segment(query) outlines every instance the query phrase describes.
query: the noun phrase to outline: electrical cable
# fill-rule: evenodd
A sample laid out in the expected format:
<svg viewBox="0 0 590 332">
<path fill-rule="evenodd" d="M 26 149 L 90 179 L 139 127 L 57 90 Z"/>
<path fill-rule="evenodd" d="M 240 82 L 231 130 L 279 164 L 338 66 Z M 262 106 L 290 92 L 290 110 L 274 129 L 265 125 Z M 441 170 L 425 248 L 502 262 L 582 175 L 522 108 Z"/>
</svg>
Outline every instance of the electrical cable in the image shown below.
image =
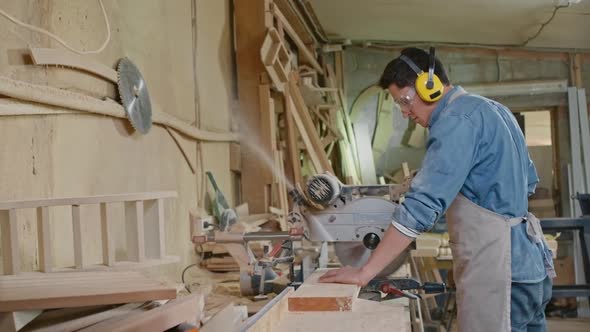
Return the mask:
<svg viewBox="0 0 590 332">
<path fill-rule="evenodd" d="M 102 52 L 106 47 L 110 41 L 111 37 L 110 25 L 106 11 L 104 6 L 102 0 L 98 0 L 103 14 L 106 26 L 107 31 L 107 35 L 105 40 L 101 46 L 97 50 L 85 51 L 81 51 L 74 48 L 67 44 L 63 39 L 47 30 L 28 24 L 17 19 L 12 16 L 0 8 L 0 14 L 9 20 L 17 25 L 42 34 L 47 36 L 59 43 L 63 46 L 69 50 L 73 52 L 81 55 L 92 54 L 96 54 Z"/>
<path fill-rule="evenodd" d="M 546 26 L 553 20 L 556 15 L 557 11 L 562 8 L 566 8 L 570 6 L 569 2 L 567 5 L 563 6 L 555 6 L 551 16 L 548 20 L 543 23 L 536 33 L 524 41 L 520 46 L 524 47 L 525 46 L 531 41 L 537 38 Z"/>
</svg>

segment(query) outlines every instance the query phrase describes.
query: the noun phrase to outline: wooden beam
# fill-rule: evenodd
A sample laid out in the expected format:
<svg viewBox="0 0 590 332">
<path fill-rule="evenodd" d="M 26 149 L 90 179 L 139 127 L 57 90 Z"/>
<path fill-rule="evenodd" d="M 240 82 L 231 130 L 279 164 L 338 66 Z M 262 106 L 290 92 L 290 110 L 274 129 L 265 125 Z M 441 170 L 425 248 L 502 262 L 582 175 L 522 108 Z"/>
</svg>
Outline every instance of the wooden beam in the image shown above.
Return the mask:
<svg viewBox="0 0 590 332">
<path fill-rule="evenodd" d="M 81 213 L 79 205 L 74 205 L 70 208 L 72 208 L 72 221 L 73 237 L 75 268 L 80 269 L 84 268 L 83 249 L 83 241 L 81 223 Z"/>
<path fill-rule="evenodd" d="M 288 287 L 266 304 L 264 308 L 244 322 L 243 330 L 250 332 L 269 332 L 276 331 L 282 319 L 286 317 L 288 313 L 288 298 L 294 293 L 294 289 L 292 287 Z"/>
<path fill-rule="evenodd" d="M 116 84 L 118 81 L 118 76 L 117 71 L 87 57 L 83 57 L 61 49 L 55 48 L 30 48 L 31 58 L 36 65 L 49 65 L 69 67 L 79 69 L 91 73 L 108 80 Z"/>
<path fill-rule="evenodd" d="M 108 266 L 112 266 L 116 263 L 115 256 L 115 246 L 113 230 L 114 226 L 114 218 L 112 208 L 109 203 L 101 203 L 100 206 L 101 234 L 103 264 Z"/>
<path fill-rule="evenodd" d="M 156 200 L 148 200 L 144 202 L 144 207 L 145 249 L 147 258 L 164 258 L 165 254 L 165 230 L 164 203 L 163 199 L 158 199 Z"/>
<path fill-rule="evenodd" d="M 285 120 L 285 124 L 287 132 L 286 135 L 287 150 L 291 167 L 290 168 L 293 173 L 293 184 L 296 185 L 298 184 L 303 185 L 303 179 L 301 173 L 300 151 L 297 145 L 297 133 L 296 126 L 294 122 L 293 113 L 295 112 L 288 88 L 286 88 L 284 94 Z"/>
<path fill-rule="evenodd" d="M 51 234 L 51 226 L 48 207 L 37 207 L 37 224 L 38 244 L 39 266 L 40 271 L 45 272 L 51 272 L 53 267 L 52 241 Z"/>
<path fill-rule="evenodd" d="M 143 201 L 135 201 L 133 202 L 125 202 L 125 220 L 127 244 L 127 251 L 128 259 L 132 261 L 139 262 L 145 260 L 144 210 Z"/>
<path fill-rule="evenodd" d="M 356 299 L 360 290 L 360 286 L 354 285 L 327 283 L 319 283 L 319 278 L 328 271 L 327 269 L 318 270 L 308 277 L 292 296 L 289 297 L 288 303 L 289 311 L 303 312 L 308 311 L 351 311 L 353 303 Z"/>
<path fill-rule="evenodd" d="M 15 209 L 5 209 L 0 211 L 0 229 L 3 263 L 3 272 L 5 275 L 18 274 L 20 270 L 19 244 L 18 239 L 18 221 Z"/>
<path fill-rule="evenodd" d="M 266 167 L 260 155 L 256 153 L 257 144 L 251 144 L 249 140 L 251 136 L 262 135 L 260 124 L 262 120 L 259 89 L 261 83 L 261 74 L 265 73 L 266 69 L 260 58 L 260 50 L 268 28 L 273 26 L 272 16 L 269 8 L 270 0 L 235 0 L 234 4 L 235 12 L 236 52 L 238 94 L 240 121 L 240 131 L 243 141 L 241 145 L 242 187 L 244 201 L 248 203 L 251 213 L 264 213 L 268 207 L 266 200 L 267 183 L 259 179 L 272 179 L 271 171 Z"/>
<path fill-rule="evenodd" d="M 149 279 L 138 272 L 131 272 L 84 272 L 25 274 L 0 277 L 0 312 L 40 309 L 59 308 L 126 303 L 165 299 L 172 299 L 176 297 L 176 291 L 174 287 L 168 287 L 157 281 Z"/>
<path fill-rule="evenodd" d="M 285 31 L 293 41 L 297 47 L 300 54 L 302 54 L 306 61 L 323 76 L 324 72 L 321 66 L 318 62 L 315 57 L 308 49 L 294 29 L 276 5 L 273 5 L 271 9 L 273 14 L 277 20 L 281 22 Z"/>
<path fill-rule="evenodd" d="M 164 198 L 173 198 L 177 197 L 177 193 L 174 191 L 165 191 L 157 192 L 152 192 L 107 195 L 59 198 L 24 200 L 16 200 L 0 202 L 0 210 L 17 209 L 34 208 L 46 206 L 57 206 L 80 205 L 90 205 L 94 204 L 118 202 L 133 201 L 146 200 Z"/>
<path fill-rule="evenodd" d="M 165 331 L 175 327 L 183 323 L 188 323 L 192 325 L 198 325 L 204 306 L 204 298 L 202 294 L 198 293 L 182 297 L 151 310 L 138 310 L 113 318 L 104 321 L 81 330 L 85 332 L 100 332 L 105 331 L 116 332 L 139 331 L 150 332 Z"/>
</svg>

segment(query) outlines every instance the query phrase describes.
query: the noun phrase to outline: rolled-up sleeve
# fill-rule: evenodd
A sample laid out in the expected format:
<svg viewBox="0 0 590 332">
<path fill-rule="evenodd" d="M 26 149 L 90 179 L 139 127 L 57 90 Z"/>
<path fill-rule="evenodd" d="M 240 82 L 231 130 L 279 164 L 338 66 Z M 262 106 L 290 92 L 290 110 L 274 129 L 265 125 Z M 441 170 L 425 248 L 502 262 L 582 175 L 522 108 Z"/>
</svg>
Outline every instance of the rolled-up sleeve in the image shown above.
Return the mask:
<svg viewBox="0 0 590 332">
<path fill-rule="evenodd" d="M 461 189 L 475 162 L 476 151 L 478 142 L 476 128 L 469 117 L 459 114 L 449 114 L 439 119 L 430 129 L 426 154 L 421 168 L 412 182 L 403 202 L 395 211 L 393 215 L 393 226 L 408 237 L 415 237 L 420 233 L 431 229 L 440 216 L 445 212 Z"/>
</svg>

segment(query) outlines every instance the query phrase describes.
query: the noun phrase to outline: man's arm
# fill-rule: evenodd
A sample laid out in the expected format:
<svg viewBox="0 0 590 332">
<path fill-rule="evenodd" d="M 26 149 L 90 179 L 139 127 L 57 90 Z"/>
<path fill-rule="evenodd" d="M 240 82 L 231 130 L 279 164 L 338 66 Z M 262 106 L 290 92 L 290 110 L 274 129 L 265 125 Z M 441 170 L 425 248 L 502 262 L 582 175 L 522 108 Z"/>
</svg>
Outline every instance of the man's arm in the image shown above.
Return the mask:
<svg viewBox="0 0 590 332">
<path fill-rule="evenodd" d="M 339 270 L 331 270 L 320 278 L 320 282 L 336 282 L 341 283 L 356 284 L 360 286 L 364 286 L 395 259 L 413 240 L 413 239 L 404 235 L 393 226 L 389 226 L 382 240 L 371 255 L 367 263 L 361 268 L 348 268 L 343 271 Z"/>
</svg>

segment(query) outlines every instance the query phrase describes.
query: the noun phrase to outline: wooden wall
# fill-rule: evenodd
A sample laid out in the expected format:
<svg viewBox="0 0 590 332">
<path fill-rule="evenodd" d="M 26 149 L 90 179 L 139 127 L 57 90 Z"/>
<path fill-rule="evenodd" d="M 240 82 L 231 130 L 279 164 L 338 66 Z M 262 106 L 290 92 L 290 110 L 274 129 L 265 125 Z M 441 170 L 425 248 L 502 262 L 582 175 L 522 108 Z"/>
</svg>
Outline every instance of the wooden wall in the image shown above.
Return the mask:
<svg viewBox="0 0 590 332">
<path fill-rule="evenodd" d="M 190 243 L 188 217 L 189 209 L 197 209 L 197 194 L 202 185 L 199 175 L 191 172 L 179 149 L 163 127 L 156 126 L 145 136 L 133 132 L 126 120 L 88 115 L 53 115 L 43 116 L 0 117 L 0 200 L 107 194 L 159 190 L 176 190 L 180 196 L 166 204 L 167 224 L 167 254 L 181 256 L 181 264 L 167 269 L 170 276 L 179 279 L 179 269 L 193 260 L 192 247 Z M 199 113 L 202 129 L 229 131 L 231 109 L 234 102 L 231 91 L 231 39 L 228 1 L 185 0 L 181 1 L 131 0 L 121 1 L 103 0 L 111 25 L 112 40 L 102 53 L 87 56 L 113 68 L 120 57 L 128 56 L 140 69 L 147 82 L 152 101 L 165 111 L 189 123 L 195 123 Z M 96 77 L 70 69 L 34 67 L 27 55 L 26 47 L 61 47 L 49 38 L 16 26 L 1 16 L 0 26 L 0 74 L 16 79 L 82 92 L 98 97 L 115 97 L 115 86 Z M 98 1 L 66 1 L 0 0 L 0 8 L 23 21 L 50 30 L 78 49 L 96 49 L 104 41 L 106 30 Z M 228 200 L 232 197 L 229 166 L 229 145 L 225 143 L 203 143 L 204 169 L 213 171 Z M 51 215 L 54 228 L 55 264 L 61 266 L 73 265 L 71 225 L 68 211 L 56 209 Z M 34 211 L 24 211 L 20 230 L 22 270 L 37 269 L 36 242 L 36 227 Z M 87 207 L 82 209 L 88 261 L 99 262 L 101 251 L 97 207 Z M 197 26 L 196 69 L 198 92 L 195 88 L 191 1 L 195 1 Z M 182 142 L 191 160 L 197 162 L 197 143 L 184 138 Z M 124 257 L 125 234 L 117 239 L 117 255 Z"/>
</svg>

